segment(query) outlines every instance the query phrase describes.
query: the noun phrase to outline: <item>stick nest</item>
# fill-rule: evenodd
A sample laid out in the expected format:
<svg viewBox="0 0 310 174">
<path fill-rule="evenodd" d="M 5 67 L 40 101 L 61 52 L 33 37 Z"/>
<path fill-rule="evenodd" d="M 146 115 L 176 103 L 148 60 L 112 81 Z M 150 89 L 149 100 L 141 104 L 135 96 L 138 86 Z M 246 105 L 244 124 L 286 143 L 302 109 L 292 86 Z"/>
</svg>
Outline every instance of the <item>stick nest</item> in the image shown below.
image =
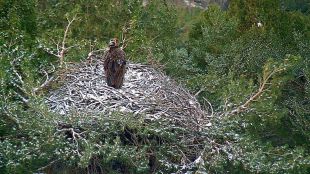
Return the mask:
<svg viewBox="0 0 310 174">
<path fill-rule="evenodd" d="M 125 115 L 127 114 L 142 115 L 147 119 L 151 120 L 164 119 L 174 124 L 186 126 L 187 128 L 196 129 L 203 124 L 204 120 L 205 114 L 196 98 L 186 90 L 161 72 L 149 66 L 140 64 L 128 64 L 123 87 L 121 89 L 117 89 L 107 86 L 103 69 L 103 62 L 96 58 L 92 63 L 86 62 L 75 64 L 69 64 L 63 78 L 63 85 L 59 88 L 51 92 L 47 98 L 47 103 L 52 111 L 62 115 L 66 115 L 73 111 L 82 112 L 88 114 L 99 114 L 108 115 L 114 112 L 119 112 Z"/>
</svg>

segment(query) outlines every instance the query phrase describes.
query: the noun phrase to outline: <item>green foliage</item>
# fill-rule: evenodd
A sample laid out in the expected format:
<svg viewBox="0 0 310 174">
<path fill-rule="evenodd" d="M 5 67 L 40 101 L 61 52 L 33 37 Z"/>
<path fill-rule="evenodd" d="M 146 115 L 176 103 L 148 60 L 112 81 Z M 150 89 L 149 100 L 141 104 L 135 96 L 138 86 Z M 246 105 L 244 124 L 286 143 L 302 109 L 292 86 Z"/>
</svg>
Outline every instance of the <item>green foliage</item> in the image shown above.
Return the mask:
<svg viewBox="0 0 310 174">
<path fill-rule="evenodd" d="M 164 3 L 160 0 L 152 1 L 145 7 L 136 13 L 131 21 L 131 25 L 132 29 L 128 32 L 128 36 L 129 40 L 127 49 L 129 52 L 129 58 L 135 61 L 146 62 L 151 63 L 160 61 L 165 58 L 162 56 L 154 56 L 160 54 L 167 54 L 169 49 L 173 48 L 173 44 L 175 44 L 176 38 L 175 40 L 176 32 L 175 34 L 176 24 L 176 19 L 175 10 Z"/>
<path fill-rule="evenodd" d="M 282 2 L 285 9 L 285 10 L 292 11 L 300 11 L 304 13 L 309 14 L 310 12 L 310 6 L 309 1 L 305 0 L 283 0 Z"/>
<path fill-rule="evenodd" d="M 269 25 L 268 26 L 272 23 L 278 21 L 273 21 L 279 17 L 280 9 L 280 4 L 281 6 L 280 0 L 260 0 L 256 1 L 244 0 L 246 1 L 238 0 L 232 0 L 230 3 L 229 9 L 229 13 L 234 16 L 235 16 L 240 19 L 241 23 L 240 24 L 240 29 L 242 30 L 246 30 L 252 26 L 258 24 L 256 23 L 261 22 L 265 25 Z"/>
<path fill-rule="evenodd" d="M 0 28 L 1 28 L 13 35 L 17 34 L 17 31 L 23 31 L 29 35 L 31 37 L 32 37 L 36 36 L 37 30 L 35 6 L 35 1 L 27 1 L 21 2 L 14 0 L 7 0 L 5 1 L 1 1 L 0 4 Z"/>
<path fill-rule="evenodd" d="M 155 154 L 158 161 L 173 160 L 170 158 L 179 158 L 179 154 L 175 153 L 172 145 L 176 144 L 175 139 L 175 135 L 171 133 L 171 129 L 161 129 L 161 127 L 167 127 L 167 122 L 163 121 L 161 126 L 156 122 L 145 122 L 144 116 L 123 115 L 116 113 L 109 116 L 105 115 L 87 115 L 74 112 L 66 117 L 50 113 L 41 102 L 30 104 L 30 108 L 27 112 L 17 113 L 19 109 L 9 111 L 13 115 L 17 114 L 15 118 L 18 122 L 18 127 L 14 129 L 17 133 L 6 135 L 0 144 L 1 160 L 1 168 L 9 173 L 25 173 L 36 172 L 40 167 L 45 165 L 54 161 L 61 164 L 66 161 L 64 168 L 54 165 L 48 166 L 42 170 L 49 170 L 53 172 L 61 172 L 71 168 L 77 167 L 86 172 L 84 168 L 88 167 L 88 171 L 114 173 L 112 172 L 147 173 L 149 170 L 149 154 Z M 172 166 L 166 166 L 162 165 L 159 170 L 165 173 L 174 169 Z M 21 149 L 17 151 L 13 149 Z"/>
<path fill-rule="evenodd" d="M 221 152 L 208 159 L 211 162 L 206 165 L 206 168 L 211 168 L 214 172 L 218 170 L 223 170 L 223 165 L 232 172 L 257 173 L 306 173 L 309 169 L 309 153 L 306 149 L 308 148 L 308 143 L 305 143 L 306 138 L 295 132 L 290 129 L 289 124 L 285 119 L 291 117 L 288 112 L 287 108 L 278 102 L 280 96 L 285 92 L 281 89 L 293 78 L 290 74 L 300 62 L 300 57 L 291 56 L 285 59 L 283 63 L 274 62 L 273 60 L 269 60 L 264 67 L 262 76 L 268 76 L 273 75 L 271 81 L 267 83 L 269 87 L 265 87 L 266 92 L 263 93 L 257 101 L 251 104 L 251 110 L 232 116 L 228 115 L 221 118 L 214 118 L 214 126 L 218 128 L 217 130 L 210 130 L 218 143 L 224 144 Z M 236 83 L 229 86 L 229 90 L 235 90 L 236 92 L 231 94 L 229 100 L 224 105 L 224 109 L 231 110 L 235 107 L 233 102 L 239 102 L 233 100 L 233 94 L 237 94 L 241 84 Z M 240 83 L 240 78 L 234 80 Z M 306 116 L 302 120 L 307 121 Z M 238 103 L 245 103 L 244 100 Z M 241 89 L 246 89 L 246 87 L 241 87 Z M 299 141 L 303 138 L 303 142 Z"/>
<path fill-rule="evenodd" d="M 264 67 L 269 67 L 286 65 L 285 71 L 272 78 L 265 92 L 250 105 L 250 110 L 237 116 L 213 120 L 218 123 L 212 131 L 216 142 L 223 142 L 223 153 L 210 157 L 208 152 L 205 160 L 210 162 L 205 166 L 214 172 L 226 170 L 238 173 L 304 173 L 309 171 L 309 151 L 307 151 L 309 142 L 308 133 L 309 119 L 308 108 L 309 92 L 307 92 L 309 76 L 305 74 L 309 71 L 309 53 L 305 46 L 309 44 L 309 39 L 307 32 L 307 22 L 300 22 L 309 20 L 309 17 L 297 12 L 288 13 L 280 10 L 278 2 L 273 1 L 271 7 L 269 1 L 232 1 L 229 12 L 223 12 L 215 7 L 210 7 L 203 17 L 199 18 L 191 31 L 188 46 L 173 52 L 171 64 L 167 63 L 168 72 L 178 78 L 194 91 L 202 91 L 199 96 L 202 102 L 207 98 L 219 112 L 228 112 L 239 106 L 256 93 L 261 83 L 261 78 L 266 70 Z M 263 154 L 255 149 L 264 149 L 269 157 L 264 159 Z M 281 21 L 288 18 L 294 21 L 290 23 Z M 263 27 L 257 27 L 256 22 L 263 22 Z M 250 142 L 257 142 L 256 147 L 250 146 Z M 224 143 L 226 141 L 231 142 L 232 145 Z M 248 155 L 239 156 L 244 153 Z M 235 148 L 239 149 L 234 153 Z M 247 139 L 248 143 L 243 140 Z"/>
</svg>

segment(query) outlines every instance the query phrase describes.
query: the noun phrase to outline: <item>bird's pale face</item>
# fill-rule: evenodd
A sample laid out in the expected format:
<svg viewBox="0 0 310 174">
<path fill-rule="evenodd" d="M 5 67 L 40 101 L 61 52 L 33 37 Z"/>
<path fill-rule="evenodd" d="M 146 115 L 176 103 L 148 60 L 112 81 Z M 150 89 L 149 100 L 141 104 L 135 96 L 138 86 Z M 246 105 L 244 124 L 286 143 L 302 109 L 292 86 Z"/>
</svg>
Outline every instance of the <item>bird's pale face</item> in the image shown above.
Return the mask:
<svg viewBox="0 0 310 174">
<path fill-rule="evenodd" d="M 109 43 L 109 47 L 118 47 L 118 39 L 116 38 L 112 38 L 114 39 L 111 39 Z"/>
</svg>

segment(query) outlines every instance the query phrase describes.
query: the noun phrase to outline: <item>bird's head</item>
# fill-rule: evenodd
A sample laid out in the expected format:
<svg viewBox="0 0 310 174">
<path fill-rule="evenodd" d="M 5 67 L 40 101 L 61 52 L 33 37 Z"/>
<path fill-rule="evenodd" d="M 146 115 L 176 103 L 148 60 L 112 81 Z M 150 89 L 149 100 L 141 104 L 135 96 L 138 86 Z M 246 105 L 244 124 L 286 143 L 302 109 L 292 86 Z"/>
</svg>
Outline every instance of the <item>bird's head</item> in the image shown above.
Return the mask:
<svg viewBox="0 0 310 174">
<path fill-rule="evenodd" d="M 112 38 L 109 43 L 109 47 L 111 48 L 114 47 L 118 47 L 118 39 L 116 38 Z"/>
</svg>

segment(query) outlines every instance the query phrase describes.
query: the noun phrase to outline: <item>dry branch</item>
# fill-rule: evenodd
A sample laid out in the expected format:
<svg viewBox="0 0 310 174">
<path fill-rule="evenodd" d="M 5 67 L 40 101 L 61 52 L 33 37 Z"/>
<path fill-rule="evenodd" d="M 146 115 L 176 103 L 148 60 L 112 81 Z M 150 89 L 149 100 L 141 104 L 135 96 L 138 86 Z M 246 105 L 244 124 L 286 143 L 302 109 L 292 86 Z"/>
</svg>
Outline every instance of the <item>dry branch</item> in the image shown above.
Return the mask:
<svg viewBox="0 0 310 174">
<path fill-rule="evenodd" d="M 128 37 L 128 32 L 134 27 L 135 23 L 135 21 L 134 20 L 130 20 L 122 29 L 121 38 L 121 42 L 122 44 L 121 49 L 125 49 L 127 47 L 128 43 L 131 39 L 132 38 Z"/>
<path fill-rule="evenodd" d="M 265 86 L 270 85 L 270 80 L 272 76 L 279 72 L 283 71 L 285 69 L 283 68 L 276 68 L 269 72 L 264 72 L 259 88 L 250 98 L 241 105 L 234 109 L 230 111 L 225 113 L 225 115 L 233 115 L 238 114 L 247 110 L 252 102 L 256 101 L 265 91 L 267 87 Z"/>
<path fill-rule="evenodd" d="M 46 165 L 37 169 L 37 171 L 43 171 L 53 165 L 57 162 L 59 161 L 59 159 L 55 159 L 57 160 L 54 160 L 50 162 Z"/>
<path fill-rule="evenodd" d="M 39 86 L 32 89 L 32 95 L 34 95 L 40 90 L 46 87 L 52 82 L 57 79 L 59 78 L 54 76 L 50 77 L 49 78 L 48 71 L 47 73 L 44 69 L 43 71 L 46 77 L 45 81 Z M 54 70 L 55 72 L 55 69 Z"/>
<path fill-rule="evenodd" d="M 54 55 L 55 57 L 59 58 L 59 66 L 62 67 L 63 67 L 65 55 L 66 53 L 72 46 L 68 47 L 66 47 L 66 41 L 69 29 L 71 25 L 77 18 L 76 14 L 70 21 L 67 17 L 67 19 L 68 23 L 65 29 L 63 37 L 60 46 L 60 41 L 56 42 L 56 41 L 52 39 L 52 42 L 56 45 L 57 53 L 55 54 L 52 50 L 46 49 L 44 50 L 50 54 Z M 58 79 L 58 77 L 54 76 L 49 77 L 48 73 L 46 72 L 44 72 L 46 76 L 46 79 L 39 87 L 33 88 L 32 93 L 34 95 L 40 90 L 46 87 L 52 82 L 56 79 Z"/>
<path fill-rule="evenodd" d="M 64 63 L 64 59 L 65 55 L 69 49 L 73 47 L 74 46 L 66 47 L 66 41 L 69 30 L 72 23 L 77 19 L 77 15 L 75 15 L 71 20 L 67 18 L 68 23 L 64 31 L 64 34 L 61 41 L 57 41 L 57 43 L 55 40 L 51 39 L 54 44 L 55 44 L 57 51 L 57 53 L 55 53 L 51 50 L 47 48 L 45 48 L 45 51 L 52 55 L 53 55 L 58 58 L 59 58 L 60 67 L 62 67 Z"/>
</svg>

